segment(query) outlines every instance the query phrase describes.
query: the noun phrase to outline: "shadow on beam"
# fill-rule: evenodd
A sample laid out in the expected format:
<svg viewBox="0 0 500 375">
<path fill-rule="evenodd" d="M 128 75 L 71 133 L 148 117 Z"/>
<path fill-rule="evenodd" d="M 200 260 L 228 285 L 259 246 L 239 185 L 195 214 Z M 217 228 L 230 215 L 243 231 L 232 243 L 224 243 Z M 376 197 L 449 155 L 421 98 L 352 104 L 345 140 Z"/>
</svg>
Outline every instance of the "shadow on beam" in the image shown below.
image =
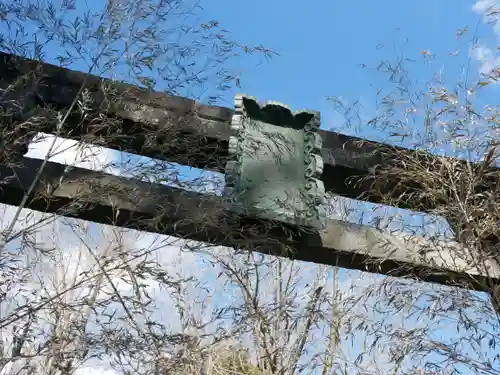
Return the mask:
<svg viewBox="0 0 500 375">
<path fill-rule="evenodd" d="M 66 165 L 47 163 L 34 193 L 30 196 L 26 208 L 106 224 L 167 235 L 264 253 L 305 261 L 401 277 L 415 277 L 421 280 L 451 285 L 461 284 L 465 287 L 480 290 L 485 290 L 488 278 L 499 279 L 500 269 L 494 264 L 478 264 L 473 254 L 454 243 L 432 243 L 422 238 L 382 232 L 371 227 L 351 224 L 336 220 L 329 220 L 326 230 L 320 233 L 301 233 L 267 221 L 256 220 L 236 215 L 227 209 L 220 197 L 195 193 L 158 184 L 154 184 L 84 169 L 74 168 L 65 172 Z M 36 159 L 24 158 L 20 166 L 13 168 L 0 166 L 0 203 L 18 206 L 43 161 Z"/>
</svg>

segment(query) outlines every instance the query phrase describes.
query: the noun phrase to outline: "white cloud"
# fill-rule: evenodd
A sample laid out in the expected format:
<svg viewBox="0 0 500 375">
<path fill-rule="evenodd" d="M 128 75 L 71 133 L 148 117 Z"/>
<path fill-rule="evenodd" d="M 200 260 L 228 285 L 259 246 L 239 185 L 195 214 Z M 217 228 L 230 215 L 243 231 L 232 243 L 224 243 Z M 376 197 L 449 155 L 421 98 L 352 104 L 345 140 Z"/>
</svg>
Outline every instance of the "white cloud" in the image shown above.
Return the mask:
<svg viewBox="0 0 500 375">
<path fill-rule="evenodd" d="M 470 52 L 471 54 L 480 64 L 479 72 L 483 74 L 488 74 L 492 72 L 492 70 L 500 65 L 500 56 L 496 51 L 496 47 L 490 47 L 484 44 L 475 47 Z M 482 16 L 485 23 L 491 24 L 494 32 L 500 38 L 500 15 L 495 12 L 490 12 L 498 6 L 497 0 L 478 0 L 472 7 L 472 11 Z"/>
<path fill-rule="evenodd" d="M 111 173 L 117 173 L 116 169 L 111 165 L 120 161 L 121 157 L 121 153 L 117 151 L 87 144 L 81 144 L 76 141 L 62 138 L 58 138 L 49 134 L 39 133 L 30 145 L 29 150 L 26 156 L 31 158 L 42 159 L 49 153 L 49 161 L 71 165 L 78 167 L 95 170 L 102 170 Z"/>
<path fill-rule="evenodd" d="M 488 75 L 492 73 L 494 69 L 498 68 L 500 65 L 500 55 L 496 53 L 493 49 L 485 45 L 480 45 L 475 47 L 471 51 L 471 55 L 480 63 L 479 72 L 484 75 Z"/>
<path fill-rule="evenodd" d="M 479 0 L 473 5 L 472 9 L 474 12 L 482 16 L 484 21 L 493 25 L 493 30 L 494 28 L 495 33 L 500 34 L 500 25 L 497 21 L 500 19 L 500 15 L 495 11 L 499 5 L 497 0 Z"/>
<path fill-rule="evenodd" d="M 487 10 L 497 5 L 497 1 L 495 0 L 479 0 L 472 6 L 473 11 L 480 14 L 484 14 Z"/>
</svg>

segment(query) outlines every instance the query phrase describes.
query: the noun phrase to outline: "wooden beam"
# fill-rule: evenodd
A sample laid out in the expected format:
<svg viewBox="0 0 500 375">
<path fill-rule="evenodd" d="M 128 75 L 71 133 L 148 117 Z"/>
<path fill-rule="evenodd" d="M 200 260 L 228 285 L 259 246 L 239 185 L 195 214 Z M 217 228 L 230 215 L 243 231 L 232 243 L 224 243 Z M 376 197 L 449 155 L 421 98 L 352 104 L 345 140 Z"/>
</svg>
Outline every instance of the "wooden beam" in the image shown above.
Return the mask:
<svg viewBox="0 0 500 375">
<path fill-rule="evenodd" d="M 218 245 L 231 246 L 311 262 L 398 276 L 418 277 L 422 280 L 446 284 L 467 281 L 466 287 L 483 290 L 489 278 L 500 279 L 500 268 L 495 263 L 479 264 L 471 252 L 452 242 L 435 243 L 418 237 L 382 232 L 372 227 L 352 224 L 329 218 L 326 231 L 318 233 L 300 233 L 271 222 L 246 218 L 232 213 L 220 197 L 195 193 L 158 184 L 154 184 L 75 167 L 65 172 L 66 165 L 49 162 L 44 169 L 40 179 L 26 206 L 31 209 L 90 221 L 196 240 Z M 23 158 L 21 166 L 13 168 L 0 166 L 0 203 L 18 206 L 42 163 L 39 159 Z"/>
<path fill-rule="evenodd" d="M 190 99 L 169 95 L 79 72 L 61 68 L 57 66 L 25 59 L 0 52 L 0 87 L 8 85 L 17 77 L 37 71 L 42 72 L 43 79 L 37 84 L 37 96 L 32 100 L 58 107 L 68 107 L 82 84 L 94 93 L 94 99 L 99 103 L 105 102 L 104 87 L 112 87 L 122 96 L 120 100 L 107 107 L 109 116 L 115 116 L 121 120 L 113 126 L 103 126 L 99 123 L 68 122 L 62 132 L 61 136 L 153 158 L 168 160 L 195 167 L 224 173 L 224 169 L 227 159 L 227 150 L 230 133 L 230 122 L 234 110 L 228 108 L 206 105 Z M 319 130 L 323 142 L 322 154 L 324 162 L 324 171 L 321 178 L 327 191 L 340 196 L 356 199 L 361 199 L 375 203 L 384 203 L 382 197 L 367 186 L 353 184 L 351 178 L 366 176 L 377 166 L 387 166 L 394 161 L 396 152 L 414 153 L 414 151 L 395 147 L 329 131 Z M 399 203 L 399 208 L 431 210 L 430 202 L 418 202 L 419 207 L 413 207 L 413 202 Z M 55 133 L 54 126 L 38 126 L 38 132 Z M 171 130 L 179 131 L 179 136 L 172 137 Z M 395 191 L 396 197 L 401 195 L 402 191 Z M 387 188 L 390 192 L 392 187 L 388 184 Z M 375 151 L 383 149 L 383 153 Z"/>
<path fill-rule="evenodd" d="M 41 72 L 44 78 L 38 83 L 36 100 L 41 103 L 64 107 L 69 106 L 83 83 L 94 95 L 97 101 L 104 101 L 103 86 L 113 87 L 123 96 L 118 105 L 111 106 L 109 115 L 118 116 L 123 122 L 115 127 L 109 127 L 105 129 L 98 124 L 80 124 L 77 128 L 71 121 L 63 132 L 64 137 L 79 140 L 90 140 L 102 146 L 160 159 L 164 159 L 223 173 L 226 161 L 232 109 L 222 107 L 205 105 L 190 99 L 169 95 L 79 72 L 61 68 L 57 66 L 25 59 L 0 52 L 0 70 L 4 87 L 21 75 L 36 71 Z M 322 154 L 325 164 L 322 179 L 327 190 L 335 194 L 356 199 L 365 191 L 362 187 L 356 187 L 348 182 L 349 177 L 366 175 L 372 167 L 388 161 L 373 153 L 381 145 L 371 142 L 359 145 L 362 139 L 333 132 L 319 130 L 323 140 Z M 161 139 L 162 131 L 168 128 L 177 128 L 186 133 L 185 142 L 178 142 L 174 145 L 164 144 L 160 146 L 148 142 L 148 138 Z M 39 127 L 39 131 L 55 133 L 54 127 Z M 374 202 L 380 201 L 380 197 L 367 197 Z M 90 134 L 99 136 L 90 139 Z M 191 147 L 199 150 L 192 152 Z"/>
</svg>

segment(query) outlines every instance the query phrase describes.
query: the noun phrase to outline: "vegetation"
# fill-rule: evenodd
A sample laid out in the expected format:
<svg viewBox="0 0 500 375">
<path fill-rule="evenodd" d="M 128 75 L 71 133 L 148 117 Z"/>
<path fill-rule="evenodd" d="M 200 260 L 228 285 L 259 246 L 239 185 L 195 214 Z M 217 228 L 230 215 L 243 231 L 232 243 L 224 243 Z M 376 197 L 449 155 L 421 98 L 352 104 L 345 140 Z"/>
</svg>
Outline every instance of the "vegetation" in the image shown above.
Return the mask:
<svg viewBox="0 0 500 375">
<path fill-rule="evenodd" d="M 474 249 L 475 258 L 469 260 L 488 272 L 488 261 L 497 264 L 500 248 L 500 187 L 498 115 L 498 106 L 490 102 L 492 93 L 489 89 L 497 83 L 499 67 L 488 61 L 490 66 L 476 77 L 471 73 L 471 58 L 465 58 L 463 78 L 458 82 L 446 81 L 444 75 L 437 73 L 425 81 L 414 75 L 416 61 L 402 53 L 397 59 L 381 61 L 372 71 L 389 78 L 389 84 L 377 89 L 377 111 L 370 119 L 361 119 L 359 105 L 351 106 L 334 97 L 330 99 L 336 110 L 345 115 L 346 124 L 349 128 L 384 136 L 382 141 L 393 146 L 379 147 L 373 152 L 383 157 L 390 155 L 392 162 L 378 168 L 368 177 L 354 179 L 350 183 L 363 185 L 370 196 L 378 196 L 381 203 L 395 207 L 410 208 L 427 214 L 421 227 L 416 228 L 400 222 L 390 223 L 398 217 L 386 213 L 382 225 L 386 228 L 395 225 L 400 229 L 436 240 L 443 239 L 457 240 L 467 248 Z M 497 374 L 500 370 L 496 348 L 498 343 L 498 285 L 490 279 L 481 288 L 490 292 L 490 298 L 473 291 L 478 281 L 472 278 L 460 284 L 458 288 L 419 287 L 402 280 L 387 278 L 382 284 L 369 289 L 370 298 L 376 295 L 378 308 L 388 317 L 400 316 L 404 319 L 424 322 L 419 329 L 392 329 L 391 325 L 371 331 L 375 336 L 380 329 L 388 339 L 387 347 L 396 372 L 407 373 L 431 373 L 448 370 L 452 373 Z M 481 47 L 477 36 L 464 28 L 456 31 L 461 50 L 474 52 Z M 438 337 L 433 331 L 442 324 L 461 334 L 457 337 Z M 421 56 L 433 72 L 439 72 L 436 57 L 424 50 Z M 498 14 L 498 6 L 487 7 L 484 17 L 488 19 Z M 413 153 L 394 146 L 402 146 L 418 151 Z M 426 364 L 414 369 L 412 363 Z M 453 58 L 459 59 L 464 54 L 456 53 Z M 464 254 L 456 254 L 457 260 Z"/>
<path fill-rule="evenodd" d="M 243 251 L 223 248 L 191 240 L 189 235 L 161 236 L 68 218 L 72 212 L 83 210 L 82 202 L 90 194 L 104 199 L 124 193 L 120 186 L 89 179 L 87 191 L 77 191 L 74 201 L 58 209 L 61 215 L 43 214 L 25 209 L 36 194 L 47 200 L 58 186 L 33 185 L 18 207 L 3 207 L 0 250 L 0 374 L 82 374 L 92 372 L 126 374 L 208 374 L 287 375 L 298 374 L 496 374 L 500 372 L 497 353 L 499 320 L 489 298 L 464 288 L 441 287 L 406 279 L 373 276 L 366 282 L 339 268 L 305 264 L 249 251 L 275 240 L 267 226 L 250 239 L 240 235 L 240 223 L 233 217 L 223 217 L 224 230 Z M 159 130 L 154 124 L 125 122 L 118 112 L 127 110 L 144 116 L 159 109 L 145 106 L 143 94 L 152 89 L 216 104 L 223 93 L 238 84 L 239 77 L 228 68 L 243 53 L 262 60 L 277 55 L 263 46 L 250 47 L 233 40 L 219 22 L 204 20 L 199 3 L 174 0 L 109 1 L 100 9 L 69 0 L 15 1 L 0 5 L 0 51 L 125 82 L 120 85 L 85 79 L 61 89 L 35 64 L 23 74 L 4 74 L 0 77 L 1 127 L 0 163 L 15 166 L 28 147 L 43 139 L 38 131 L 56 134 L 46 139 L 41 171 L 51 159 L 63 153 L 90 165 L 100 160 L 98 169 L 194 191 L 218 190 L 220 177 L 204 172 L 181 179 L 179 167 L 168 160 L 214 164 L 225 161 L 200 158 L 200 149 L 207 146 L 203 137 L 185 137 L 182 129 L 191 122 L 193 109 L 167 116 L 170 120 Z M 412 154 L 388 145 L 374 152 L 391 154 L 393 163 L 373 171 L 369 178 L 351 180 L 387 205 L 412 208 L 430 214 L 418 232 L 432 239 L 454 236 L 463 244 L 477 250 L 479 265 L 499 256 L 500 191 L 498 165 L 498 114 L 496 106 L 475 107 L 478 96 L 498 81 L 498 66 L 474 80 L 470 77 L 451 87 L 439 75 L 422 84 L 411 81 L 410 60 L 384 61 L 374 70 L 389 75 L 389 86 L 377 91 L 378 113 L 368 121 L 355 113 L 361 109 L 331 97 L 334 107 L 345 116 L 348 127 L 372 126 L 376 134 L 393 134 L 386 142 L 420 150 Z M 192 233 L 205 231 L 223 213 L 211 211 L 184 224 Z M 162 226 L 160 218 L 178 203 L 167 201 L 157 217 L 143 225 Z M 94 146 L 111 144 L 125 153 L 121 164 L 115 155 Z M 397 217 L 387 212 L 375 224 L 386 230 Z M 77 145 L 60 144 L 57 137 L 79 138 Z M 462 163 L 451 157 L 429 155 L 451 153 L 471 160 Z M 488 284 L 497 311 L 498 286 Z M 131 155 L 138 151 L 158 159 L 148 160 Z M 438 335 L 442 326 L 460 335 Z M 443 228 L 437 218 L 446 218 L 450 228 Z M 121 212 L 113 212 L 113 220 L 119 221 Z M 428 51 L 422 55 L 431 64 Z M 147 199 L 138 195 L 127 200 Z"/>
</svg>

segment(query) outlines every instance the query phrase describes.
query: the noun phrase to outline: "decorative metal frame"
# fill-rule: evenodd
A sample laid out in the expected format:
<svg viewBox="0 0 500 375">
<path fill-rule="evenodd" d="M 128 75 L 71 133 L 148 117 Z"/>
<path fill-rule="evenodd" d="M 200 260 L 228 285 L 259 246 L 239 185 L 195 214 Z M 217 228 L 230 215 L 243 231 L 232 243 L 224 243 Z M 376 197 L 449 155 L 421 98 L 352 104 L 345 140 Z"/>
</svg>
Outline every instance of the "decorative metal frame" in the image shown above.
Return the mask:
<svg viewBox="0 0 500 375">
<path fill-rule="evenodd" d="M 326 220 L 326 213 L 322 205 L 324 201 L 325 193 L 323 182 L 319 179 L 323 171 L 323 160 L 321 154 L 322 140 L 317 131 L 320 126 L 320 112 L 304 110 L 293 112 L 285 105 L 273 101 L 260 105 L 255 98 L 240 94 L 235 97 L 235 111 L 232 119 L 229 143 L 229 160 L 225 166 L 226 182 L 224 195 L 229 201 L 231 210 L 242 211 L 251 217 L 271 219 L 297 226 L 303 226 L 318 229 L 324 228 Z"/>
</svg>

